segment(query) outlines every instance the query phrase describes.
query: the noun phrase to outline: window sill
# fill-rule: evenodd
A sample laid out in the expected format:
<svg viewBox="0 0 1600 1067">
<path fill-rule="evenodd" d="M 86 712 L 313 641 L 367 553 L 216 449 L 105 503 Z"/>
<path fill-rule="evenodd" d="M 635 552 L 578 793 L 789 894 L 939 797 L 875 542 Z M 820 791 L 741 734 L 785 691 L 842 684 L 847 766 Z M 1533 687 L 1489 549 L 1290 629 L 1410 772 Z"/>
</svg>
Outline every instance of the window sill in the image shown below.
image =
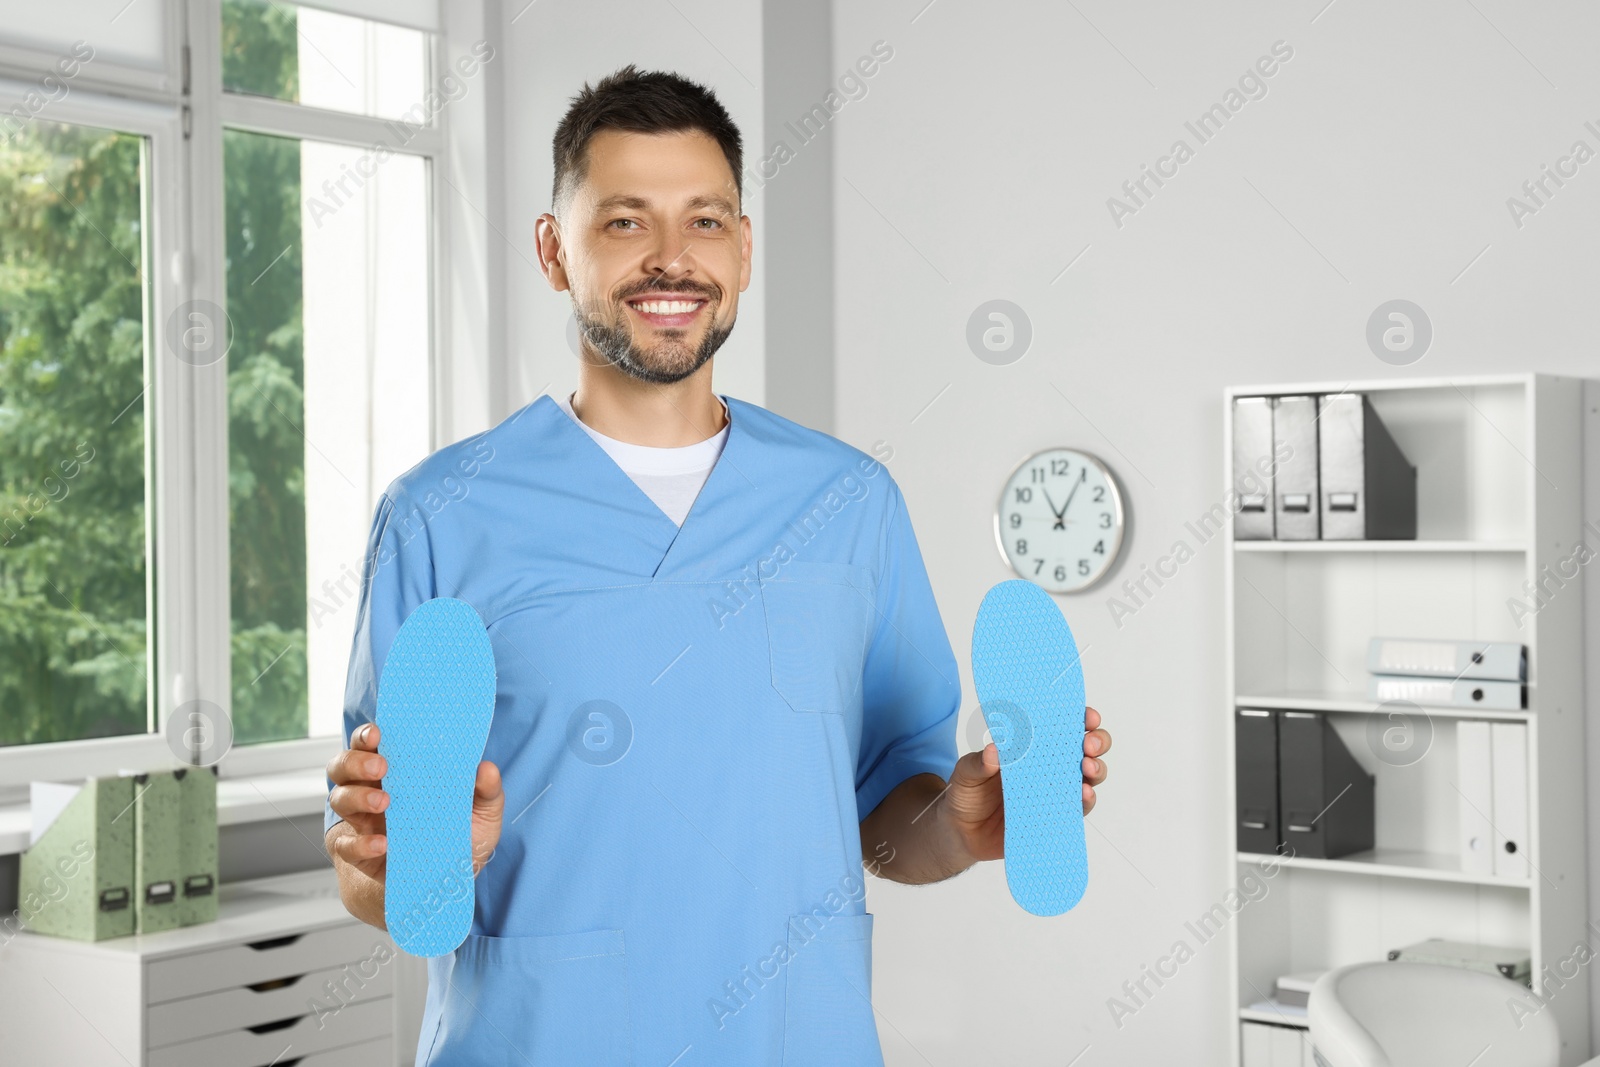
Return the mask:
<svg viewBox="0 0 1600 1067">
<path fill-rule="evenodd" d="M 266 822 L 280 818 L 288 819 L 323 813 L 327 796 L 327 787 L 324 767 L 318 766 L 310 769 L 245 777 L 223 778 L 218 783 L 218 826 Z M 25 803 L 0 806 L 0 856 L 20 853 L 28 847 L 31 824 L 30 805 Z"/>
</svg>

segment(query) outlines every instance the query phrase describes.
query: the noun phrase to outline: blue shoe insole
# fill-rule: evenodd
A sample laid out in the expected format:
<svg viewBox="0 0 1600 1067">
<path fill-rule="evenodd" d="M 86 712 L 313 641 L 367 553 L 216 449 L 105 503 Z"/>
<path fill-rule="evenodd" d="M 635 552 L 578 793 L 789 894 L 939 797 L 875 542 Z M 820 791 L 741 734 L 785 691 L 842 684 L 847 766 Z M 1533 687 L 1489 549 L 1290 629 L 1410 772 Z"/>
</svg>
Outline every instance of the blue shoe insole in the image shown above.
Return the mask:
<svg viewBox="0 0 1600 1067">
<path fill-rule="evenodd" d="M 972 643 L 973 677 L 982 712 L 999 754 L 1004 808 L 1004 863 L 1008 886 L 1015 901 L 1031 914 L 1054 916 L 1073 908 L 1083 896 L 1088 879 L 1082 795 L 1086 698 L 1075 640 L 1052 596 L 1033 582 L 1015 578 L 993 586 L 984 597 L 975 620 Z"/>
<path fill-rule="evenodd" d="M 476 901 L 471 846 L 471 817 L 476 775 L 491 725 L 496 692 L 496 672 L 492 648 L 482 620 L 472 605 L 455 598 L 435 598 L 422 603 L 402 622 L 383 665 L 376 710 L 380 752 L 388 763 L 382 786 L 391 798 L 386 814 L 387 838 L 385 917 L 389 933 L 401 949 L 415 956 L 430 957 L 452 953 L 469 934 Z"/>
</svg>

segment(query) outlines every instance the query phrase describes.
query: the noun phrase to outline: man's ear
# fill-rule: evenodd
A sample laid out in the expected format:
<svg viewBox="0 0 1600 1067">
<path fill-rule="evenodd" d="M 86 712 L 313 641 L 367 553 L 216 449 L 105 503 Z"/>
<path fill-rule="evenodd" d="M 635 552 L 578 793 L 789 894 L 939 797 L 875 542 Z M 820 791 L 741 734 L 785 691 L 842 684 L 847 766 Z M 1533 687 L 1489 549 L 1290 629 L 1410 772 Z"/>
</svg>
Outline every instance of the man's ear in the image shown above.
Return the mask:
<svg viewBox="0 0 1600 1067">
<path fill-rule="evenodd" d="M 558 222 L 553 214 L 547 212 L 539 216 L 535 222 L 536 249 L 540 268 L 555 292 L 565 291 L 571 286 L 561 256 L 563 248 Z"/>
<path fill-rule="evenodd" d="M 740 219 L 741 237 L 741 269 L 739 290 L 741 293 L 746 291 L 750 282 L 752 273 L 753 239 L 753 229 L 751 221 L 748 215 L 742 215 Z"/>
</svg>

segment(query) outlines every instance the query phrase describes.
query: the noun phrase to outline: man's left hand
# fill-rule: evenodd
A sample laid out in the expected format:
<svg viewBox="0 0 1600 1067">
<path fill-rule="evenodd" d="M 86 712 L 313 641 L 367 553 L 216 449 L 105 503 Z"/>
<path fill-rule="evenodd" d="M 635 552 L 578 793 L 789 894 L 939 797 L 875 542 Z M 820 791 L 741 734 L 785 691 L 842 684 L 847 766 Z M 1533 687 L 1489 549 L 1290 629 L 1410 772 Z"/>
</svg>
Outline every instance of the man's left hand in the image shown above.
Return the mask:
<svg viewBox="0 0 1600 1067">
<path fill-rule="evenodd" d="M 943 813 L 962 840 L 975 861 L 997 859 L 1004 856 L 1004 813 L 999 756 L 997 746 L 991 742 L 980 751 L 962 755 L 953 769 L 942 805 Z M 1102 757 L 1111 747 L 1111 735 L 1101 727 L 1101 714 L 1089 706 L 1085 711 L 1085 724 L 1083 772 L 1083 812 L 1088 816 L 1096 802 L 1095 787 L 1105 782 L 1108 770 Z"/>
</svg>

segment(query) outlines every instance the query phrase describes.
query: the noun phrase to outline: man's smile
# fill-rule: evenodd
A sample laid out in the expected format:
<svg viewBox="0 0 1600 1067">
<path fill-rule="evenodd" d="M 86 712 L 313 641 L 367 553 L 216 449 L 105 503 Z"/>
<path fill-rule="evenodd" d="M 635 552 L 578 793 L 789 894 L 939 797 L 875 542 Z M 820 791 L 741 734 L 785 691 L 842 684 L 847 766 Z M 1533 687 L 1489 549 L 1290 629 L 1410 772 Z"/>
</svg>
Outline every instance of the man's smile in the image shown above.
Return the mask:
<svg viewBox="0 0 1600 1067">
<path fill-rule="evenodd" d="M 660 328 L 678 328 L 690 325 L 708 301 L 702 296 L 691 293 L 650 293 L 630 298 L 625 302 L 629 308 L 649 325 Z"/>
</svg>

